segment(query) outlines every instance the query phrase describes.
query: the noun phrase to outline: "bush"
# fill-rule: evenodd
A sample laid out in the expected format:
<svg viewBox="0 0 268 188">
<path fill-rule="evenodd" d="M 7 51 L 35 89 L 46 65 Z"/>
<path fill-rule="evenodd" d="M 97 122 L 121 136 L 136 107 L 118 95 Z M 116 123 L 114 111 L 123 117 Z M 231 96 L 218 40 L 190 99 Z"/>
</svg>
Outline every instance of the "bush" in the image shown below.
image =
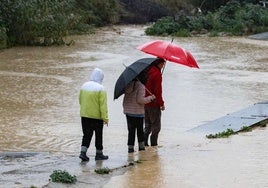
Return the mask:
<svg viewBox="0 0 268 188">
<path fill-rule="evenodd" d="M 247 34 L 248 33 L 254 33 L 267 31 L 268 25 L 268 11 L 264 7 L 260 7 L 259 5 L 248 4 L 244 6 L 244 8 L 236 12 L 235 17 L 236 20 L 240 20 L 240 21 L 242 24 L 242 28 L 243 33 Z"/>
<path fill-rule="evenodd" d="M 194 31 L 200 31 L 205 28 L 207 28 L 206 23 L 205 17 L 202 15 L 198 16 L 189 16 L 188 19 L 187 28 L 188 26 L 189 30 Z"/>
<path fill-rule="evenodd" d="M 219 32 L 228 33 L 232 35 L 244 35 L 253 34 L 259 32 L 263 32 L 268 30 L 268 13 L 267 8 L 257 5 L 240 3 L 236 1 L 230 1 L 224 6 L 220 7 L 217 11 L 213 13 L 209 12 L 205 15 L 201 14 L 191 15 L 186 16 L 182 15 L 177 16 L 175 20 L 170 17 L 166 17 L 159 20 L 153 25 L 146 30 L 146 34 L 151 35 L 173 35 L 178 36 L 189 35 L 186 33 L 190 33 L 194 32 L 198 34 L 204 31 L 210 32 L 212 36 L 216 36 Z"/>
<path fill-rule="evenodd" d="M 26 1 L 22 0 L 11 1 L 7 0 L 3 0 L 1 3 L 0 12 L 3 16 L 2 15 L 2 20 L 4 24 L 7 29 L 8 43 L 12 46 L 16 44 L 23 45 L 29 45 L 42 44 L 46 45 L 59 44 L 64 44 L 63 37 L 67 35 L 68 31 L 77 20 L 77 18 L 73 15 L 71 11 L 73 0 L 60 0 L 56 1 L 52 0 L 30 0 Z"/>
<path fill-rule="evenodd" d="M 163 36 L 172 34 L 176 32 L 179 28 L 178 25 L 179 27 L 178 23 L 176 23 L 172 17 L 166 17 L 159 19 L 153 26 L 146 29 L 145 32 L 148 35 L 161 35 Z"/>
<path fill-rule="evenodd" d="M 173 36 L 180 37 L 190 37 L 191 35 L 189 31 L 190 30 L 182 29 L 173 34 Z"/>
<path fill-rule="evenodd" d="M 7 48 L 7 41 L 6 28 L 4 27 L 0 27 L 0 49 L 2 49 Z"/>
<path fill-rule="evenodd" d="M 119 12 L 120 6 L 118 0 L 62 0 L 11 0 L 1 0 L 0 7 L 0 20 L 1 36 L 0 40 L 1 46 L 5 46 L 1 42 L 6 41 L 9 46 L 20 45 L 60 45 L 65 44 L 64 37 L 71 33 L 84 33 L 92 29 L 92 25 L 96 25 L 99 26 L 117 22 L 119 18 Z M 2 40 L 4 37 L 2 27 L 5 28 L 7 40 Z"/>
</svg>

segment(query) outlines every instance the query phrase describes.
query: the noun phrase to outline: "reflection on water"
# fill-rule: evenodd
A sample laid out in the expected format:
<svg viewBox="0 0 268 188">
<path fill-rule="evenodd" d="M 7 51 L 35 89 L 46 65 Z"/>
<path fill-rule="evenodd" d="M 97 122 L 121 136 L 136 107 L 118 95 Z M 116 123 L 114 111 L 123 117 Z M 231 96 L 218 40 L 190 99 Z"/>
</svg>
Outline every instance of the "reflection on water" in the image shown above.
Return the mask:
<svg viewBox="0 0 268 188">
<path fill-rule="evenodd" d="M 194 127 L 227 114 L 268 99 L 268 57 L 267 53 L 268 45 L 267 41 L 250 40 L 242 37 L 218 38 L 196 37 L 192 38 L 175 38 L 173 42 L 191 51 L 199 64 L 200 69 L 192 69 L 174 63 L 168 62 L 163 75 L 163 87 L 166 109 L 163 113 L 162 122 L 162 128 L 159 140 L 161 147 L 155 152 L 135 153 L 136 160 L 144 160 L 141 165 L 136 166 L 124 175 L 113 178 L 109 185 L 137 187 L 268 187 L 267 139 L 268 133 L 266 129 L 236 136 L 229 139 L 212 141 L 203 139 L 203 135 L 191 135 L 185 136 L 184 132 Z M 111 159 L 128 158 L 126 142 L 127 133 L 125 117 L 122 112 L 122 98 L 113 101 L 113 88 L 118 77 L 124 69 L 123 63 L 127 65 L 141 58 L 150 56 L 135 49 L 140 44 L 159 38 L 145 36 L 141 26 L 118 26 L 122 34 L 106 28 L 92 36 L 72 36 L 76 42 L 74 46 L 46 47 L 17 47 L 0 52 L 0 75 L 1 79 L 0 92 L 0 151 L 38 151 L 58 153 L 69 153 L 75 155 L 79 152 L 82 134 L 80 123 L 78 99 L 78 94 L 81 84 L 87 80 L 91 70 L 97 66 L 103 69 L 105 74 L 104 83 L 107 89 L 110 120 L 109 127 L 104 127 L 104 146 Z M 94 146 L 92 149 L 91 157 L 94 153 Z M 171 38 L 160 38 L 166 40 Z"/>
<path fill-rule="evenodd" d="M 138 152 L 140 153 L 130 154 L 128 156 L 128 162 L 139 163 L 128 171 L 123 175 L 122 174 L 123 178 L 121 176 L 117 176 L 113 177 L 111 181 L 103 187 L 114 187 L 131 187 L 161 187 L 160 183 L 164 181 L 165 178 L 162 173 L 162 168 L 164 167 L 159 159 L 159 155 L 156 148 L 153 148 L 149 147 L 146 151 Z"/>
</svg>

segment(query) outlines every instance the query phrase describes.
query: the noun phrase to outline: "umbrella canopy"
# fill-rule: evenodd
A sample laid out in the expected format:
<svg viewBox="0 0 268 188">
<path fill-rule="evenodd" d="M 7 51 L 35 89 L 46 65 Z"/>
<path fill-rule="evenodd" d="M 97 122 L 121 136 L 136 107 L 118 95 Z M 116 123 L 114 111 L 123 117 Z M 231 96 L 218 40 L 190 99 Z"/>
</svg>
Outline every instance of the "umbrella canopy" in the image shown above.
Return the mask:
<svg viewBox="0 0 268 188">
<path fill-rule="evenodd" d="M 156 40 L 144 44 L 137 47 L 137 49 L 149 54 L 162 58 L 171 62 L 172 62 L 184 65 L 190 67 L 195 68 L 199 68 L 199 67 L 196 61 L 190 52 L 175 44 L 174 43 L 160 40 Z"/>
<path fill-rule="evenodd" d="M 157 58 L 143 58 L 136 61 L 130 65 L 126 67 L 117 80 L 114 90 L 114 99 L 116 99 L 120 97 L 124 92 L 125 87 L 134 79 L 143 71 L 151 65 Z"/>
</svg>

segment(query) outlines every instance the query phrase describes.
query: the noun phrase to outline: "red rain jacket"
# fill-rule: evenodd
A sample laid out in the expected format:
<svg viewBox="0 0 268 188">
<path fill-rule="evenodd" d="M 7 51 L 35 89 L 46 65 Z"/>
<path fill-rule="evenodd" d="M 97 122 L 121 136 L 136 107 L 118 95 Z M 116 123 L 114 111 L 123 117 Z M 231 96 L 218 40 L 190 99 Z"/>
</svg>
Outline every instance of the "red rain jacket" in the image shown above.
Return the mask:
<svg viewBox="0 0 268 188">
<path fill-rule="evenodd" d="M 155 95 L 156 98 L 157 99 L 152 102 L 146 104 L 146 106 L 153 107 L 159 107 L 164 106 L 164 102 L 162 96 L 162 75 L 161 71 L 158 67 L 154 66 L 153 66 L 149 69 L 148 74 L 149 78 L 148 79 L 145 86 L 151 93 Z M 151 95 L 147 90 L 146 92 L 146 96 L 147 96 Z"/>
</svg>

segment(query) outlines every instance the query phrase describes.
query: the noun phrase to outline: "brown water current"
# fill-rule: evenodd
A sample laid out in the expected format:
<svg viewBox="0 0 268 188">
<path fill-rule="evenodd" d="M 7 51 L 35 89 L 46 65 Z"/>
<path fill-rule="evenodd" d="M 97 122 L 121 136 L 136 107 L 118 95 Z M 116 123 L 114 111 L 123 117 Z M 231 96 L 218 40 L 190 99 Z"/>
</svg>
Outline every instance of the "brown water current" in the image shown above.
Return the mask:
<svg viewBox="0 0 268 188">
<path fill-rule="evenodd" d="M 113 93 L 115 82 L 120 74 L 124 69 L 124 64 L 128 65 L 140 58 L 151 56 L 134 49 L 139 45 L 155 39 L 172 40 L 168 37 L 156 37 L 144 36 L 144 26 L 115 26 L 101 29 L 93 35 L 72 36 L 65 40 L 75 40 L 74 46 L 46 47 L 16 47 L 0 51 L 0 182 L 0 187 L 28 187 L 32 185 L 38 187 L 46 185 L 53 170 L 65 169 L 69 172 L 78 176 L 80 184 L 73 185 L 73 187 L 120 187 L 197 188 L 223 188 L 227 187 L 236 188 L 268 187 L 268 131 L 267 127 L 257 129 L 247 133 L 243 133 L 224 139 L 208 140 L 203 134 L 191 134 L 186 131 L 206 122 L 216 119 L 230 113 L 247 107 L 255 103 L 268 100 L 268 41 L 254 40 L 243 37 L 209 37 L 173 38 L 175 43 L 190 51 L 199 64 L 200 69 L 193 69 L 168 61 L 163 74 L 163 93 L 166 109 L 162 115 L 162 128 L 159 138 L 159 148 L 148 147 L 146 151 L 136 152 L 132 155 L 127 153 L 127 135 L 126 120 L 122 110 L 122 96 L 117 100 L 113 100 Z M 79 156 L 82 133 L 80 122 L 78 98 L 79 88 L 88 78 L 91 70 L 96 67 L 103 69 L 105 76 L 103 84 L 108 91 L 109 126 L 104 128 L 104 153 L 109 155 L 109 161 L 94 162 L 95 147 L 93 139 L 88 154 L 91 160 L 85 164 L 80 164 Z M 123 166 L 129 162 L 138 160 L 142 162 L 128 169 L 125 173 L 102 176 L 94 175 L 94 168 L 101 167 L 117 168 Z M 48 187 L 61 187 L 49 183 Z M 88 179 L 93 182 L 83 185 Z"/>
</svg>

